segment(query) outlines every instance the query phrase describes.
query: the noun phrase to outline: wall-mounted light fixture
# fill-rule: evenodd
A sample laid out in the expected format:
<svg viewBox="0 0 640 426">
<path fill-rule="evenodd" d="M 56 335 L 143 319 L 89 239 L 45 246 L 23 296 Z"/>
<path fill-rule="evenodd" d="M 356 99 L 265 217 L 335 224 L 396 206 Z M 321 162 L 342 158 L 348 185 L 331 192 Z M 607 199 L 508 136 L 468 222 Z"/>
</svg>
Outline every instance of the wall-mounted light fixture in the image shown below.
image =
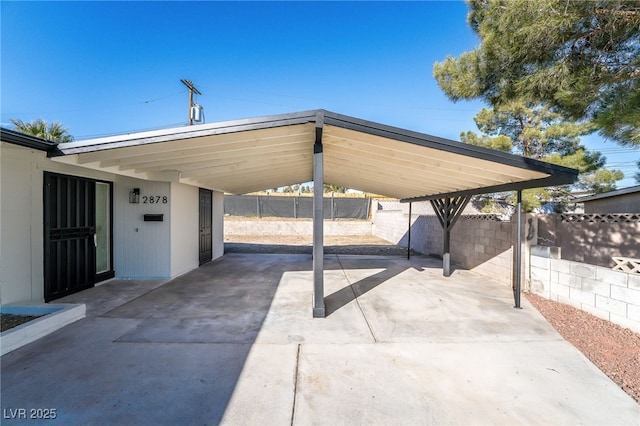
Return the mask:
<svg viewBox="0 0 640 426">
<path fill-rule="evenodd" d="M 139 203 L 140 201 L 140 189 L 138 188 L 134 188 L 133 190 L 129 192 L 129 203 Z"/>
</svg>

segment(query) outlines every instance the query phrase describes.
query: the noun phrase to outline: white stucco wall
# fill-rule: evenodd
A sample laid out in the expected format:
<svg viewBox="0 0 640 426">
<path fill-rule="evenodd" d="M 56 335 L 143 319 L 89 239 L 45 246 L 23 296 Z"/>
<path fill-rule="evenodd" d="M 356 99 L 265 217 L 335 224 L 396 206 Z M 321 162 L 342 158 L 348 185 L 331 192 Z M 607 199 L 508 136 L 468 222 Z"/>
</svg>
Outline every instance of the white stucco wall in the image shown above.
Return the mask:
<svg viewBox="0 0 640 426">
<path fill-rule="evenodd" d="M 115 181 L 114 196 L 114 259 L 116 279 L 165 279 L 171 277 L 170 239 L 171 219 L 171 195 L 170 184 L 166 182 L 147 181 L 123 177 L 117 177 Z M 145 222 L 143 218 L 144 214 L 163 214 L 165 219 L 161 222 Z M 129 203 L 129 192 L 135 188 L 140 188 L 140 202 L 136 204 Z M 167 203 L 145 203 L 143 197 L 167 197 Z"/>
<path fill-rule="evenodd" d="M 171 214 L 171 276 L 174 277 L 182 274 L 199 266 L 199 189 L 196 187 L 185 185 L 178 183 L 171 183 L 171 198 L 170 202 Z"/>
<path fill-rule="evenodd" d="M 177 276 L 198 266 L 198 188 L 176 183 L 146 181 L 107 173 L 53 161 L 43 152 L 2 142 L 0 146 L 0 304 L 44 301 L 43 192 L 43 176 L 46 171 L 107 181 L 113 184 L 113 238 L 114 268 L 117 279 L 165 279 Z M 213 191 L 213 259 L 224 255 L 223 231 L 224 205 L 222 193 Z M 145 222 L 142 217 L 146 213 L 164 214 L 164 222 Z M 129 203 L 129 192 L 134 188 L 140 188 L 141 199 L 139 204 Z M 143 196 L 160 196 L 160 202 L 143 202 Z M 167 204 L 163 203 L 163 196 L 167 196 Z"/>
<path fill-rule="evenodd" d="M 33 203 L 31 188 L 32 180 L 32 169 L 31 156 L 41 154 L 36 151 L 17 147 L 2 143 L 0 147 L 0 303 L 8 303 L 19 300 L 30 300 L 34 297 L 43 299 L 43 286 L 42 269 L 32 271 L 32 257 L 39 253 L 32 253 L 32 233 L 36 233 L 38 229 L 32 229 L 32 211 L 38 208 Z M 42 249 L 39 256 L 42 260 Z"/>
<path fill-rule="evenodd" d="M 213 223 L 212 228 L 212 258 L 216 259 L 224 255 L 224 192 L 213 191 L 212 196 L 212 219 Z"/>
<path fill-rule="evenodd" d="M 43 176 L 46 171 L 108 181 L 113 181 L 114 175 L 50 161 L 44 152 L 2 142 L 0 147 L 0 300 L 2 304 L 27 301 L 40 302 L 44 301 L 43 192 Z"/>
</svg>

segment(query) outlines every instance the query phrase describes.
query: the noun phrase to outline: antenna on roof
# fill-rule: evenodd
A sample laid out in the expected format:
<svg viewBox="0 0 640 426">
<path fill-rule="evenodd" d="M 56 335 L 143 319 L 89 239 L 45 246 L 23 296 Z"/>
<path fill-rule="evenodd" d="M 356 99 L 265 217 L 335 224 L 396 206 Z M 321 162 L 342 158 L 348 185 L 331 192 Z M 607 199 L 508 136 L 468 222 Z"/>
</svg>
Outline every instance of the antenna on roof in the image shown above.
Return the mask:
<svg viewBox="0 0 640 426">
<path fill-rule="evenodd" d="M 201 92 L 194 86 L 193 82 L 189 80 L 182 79 L 180 80 L 189 90 L 189 110 L 188 108 L 189 125 L 192 125 L 194 121 L 201 123 L 203 115 L 202 110 L 202 106 L 193 103 L 193 94 L 201 95 Z"/>
</svg>

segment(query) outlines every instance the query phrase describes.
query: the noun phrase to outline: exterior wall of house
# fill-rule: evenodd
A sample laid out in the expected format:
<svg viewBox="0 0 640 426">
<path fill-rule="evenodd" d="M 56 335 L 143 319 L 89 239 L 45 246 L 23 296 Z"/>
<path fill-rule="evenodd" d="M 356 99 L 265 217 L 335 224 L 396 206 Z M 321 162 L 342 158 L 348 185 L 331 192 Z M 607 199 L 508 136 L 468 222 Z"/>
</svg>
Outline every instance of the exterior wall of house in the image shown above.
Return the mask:
<svg viewBox="0 0 640 426">
<path fill-rule="evenodd" d="M 170 202 L 171 210 L 171 276 L 174 277 L 189 271 L 199 266 L 199 247 L 198 243 L 199 235 L 199 189 L 196 187 L 185 185 L 178 183 L 171 183 L 171 198 Z"/>
<path fill-rule="evenodd" d="M 2 304 L 26 301 L 42 302 L 44 298 L 44 245 L 43 190 L 44 172 L 46 171 L 114 182 L 114 176 L 108 173 L 104 173 L 53 162 L 49 160 L 44 152 L 2 142 L 0 148 L 0 300 Z"/>
<path fill-rule="evenodd" d="M 640 192 L 626 194 L 584 202 L 584 209 L 585 213 L 640 213 Z"/>
<path fill-rule="evenodd" d="M 172 278 L 198 266 L 198 188 L 176 183 L 149 181 L 120 176 L 53 161 L 44 152 L 4 142 L 0 144 L 0 303 L 34 302 L 39 303 L 44 300 L 44 260 L 43 189 L 44 171 L 111 182 L 113 186 L 113 248 L 115 276 L 119 279 L 139 279 Z M 223 193 L 213 192 L 213 258 L 223 255 Z M 165 214 L 162 222 L 144 222 L 143 216 L 150 213 Z M 140 188 L 140 204 L 129 203 L 129 193 L 134 188 Z M 143 201 L 145 197 L 154 196 L 154 203 Z"/>
<path fill-rule="evenodd" d="M 212 219 L 213 223 L 212 228 L 212 258 L 216 259 L 224 255 L 224 192 L 213 191 L 212 196 Z"/>
<path fill-rule="evenodd" d="M 42 201 L 34 200 L 31 189 L 32 179 L 32 165 L 29 156 L 41 154 L 39 152 L 2 143 L 0 147 L 0 303 L 6 303 L 18 300 L 31 300 L 35 289 L 35 297 L 43 298 L 43 268 L 35 265 L 32 271 L 32 256 L 42 256 L 42 251 L 36 246 L 32 248 L 32 240 L 38 232 L 38 223 L 36 229 L 32 229 L 32 212 L 37 210 L 38 204 L 42 205 Z M 40 224 L 40 233 L 43 228 Z"/>
<path fill-rule="evenodd" d="M 166 279 L 171 277 L 171 206 L 174 202 L 171 195 L 171 183 L 163 182 L 146 181 L 124 177 L 117 177 L 114 190 L 114 259 L 116 279 Z M 140 188 L 140 203 L 129 203 L 129 192 L 135 188 Z M 144 221 L 144 214 L 163 214 L 165 219 L 161 222 Z M 159 197 L 167 197 L 167 203 L 148 203 L 149 197 Z M 147 202 L 143 202 L 146 196 Z"/>
</svg>

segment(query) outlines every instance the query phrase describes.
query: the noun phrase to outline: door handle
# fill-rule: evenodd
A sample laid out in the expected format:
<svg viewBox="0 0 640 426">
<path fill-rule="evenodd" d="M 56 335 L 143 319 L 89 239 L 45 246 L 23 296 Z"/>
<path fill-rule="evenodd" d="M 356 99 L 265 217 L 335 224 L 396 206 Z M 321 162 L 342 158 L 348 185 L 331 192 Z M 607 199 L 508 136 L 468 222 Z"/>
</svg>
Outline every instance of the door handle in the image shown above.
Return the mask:
<svg viewBox="0 0 640 426">
<path fill-rule="evenodd" d="M 97 249 L 98 245 L 97 238 L 97 233 L 94 233 L 93 235 L 94 245 Z"/>
</svg>

